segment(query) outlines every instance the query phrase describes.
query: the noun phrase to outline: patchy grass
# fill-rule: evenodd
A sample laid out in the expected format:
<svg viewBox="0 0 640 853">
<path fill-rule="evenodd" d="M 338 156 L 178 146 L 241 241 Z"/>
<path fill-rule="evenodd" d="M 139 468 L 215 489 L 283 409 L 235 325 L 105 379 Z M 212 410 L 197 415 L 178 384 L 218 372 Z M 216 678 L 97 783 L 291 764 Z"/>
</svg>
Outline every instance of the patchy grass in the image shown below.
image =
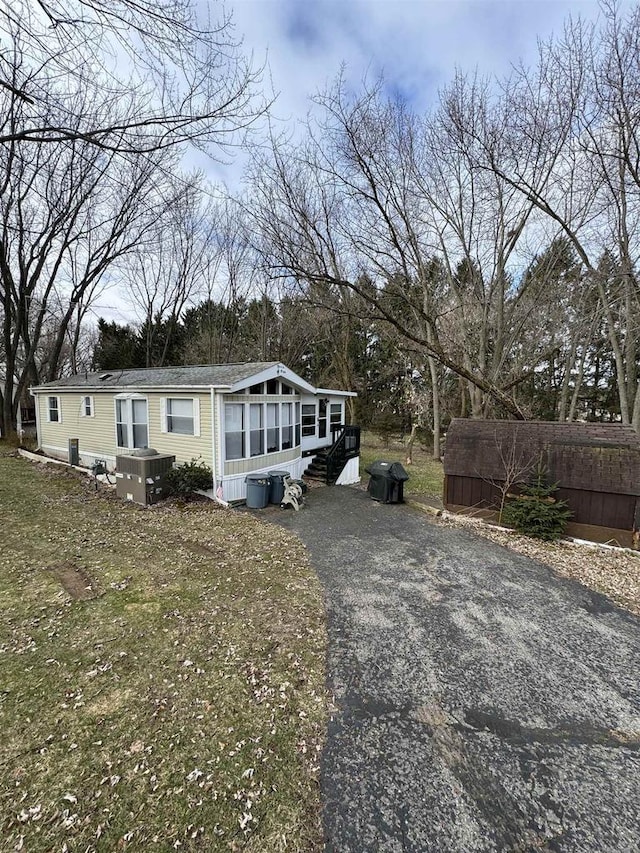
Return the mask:
<svg viewBox="0 0 640 853">
<path fill-rule="evenodd" d="M 370 432 L 363 432 L 361 438 L 361 452 L 360 467 L 362 479 L 367 480 L 365 469 L 370 463 L 380 459 L 387 461 L 402 463 L 410 477 L 405 485 L 404 492 L 405 496 L 424 496 L 442 500 L 444 477 L 443 466 L 441 462 L 433 459 L 431 451 L 425 449 L 415 442 L 413 452 L 413 464 L 406 465 L 407 443 L 397 438 L 391 438 L 387 444 Z"/>
<path fill-rule="evenodd" d="M 321 849 L 317 767 L 327 710 L 324 676 L 326 640 L 321 592 L 301 544 L 289 534 L 246 515 L 204 505 L 139 508 L 98 493 L 67 469 L 38 466 L 6 453 L 0 450 L 0 604 L 3 616 L 0 632 L 0 848 L 4 851 L 190 850 L 309 851 Z"/>
</svg>

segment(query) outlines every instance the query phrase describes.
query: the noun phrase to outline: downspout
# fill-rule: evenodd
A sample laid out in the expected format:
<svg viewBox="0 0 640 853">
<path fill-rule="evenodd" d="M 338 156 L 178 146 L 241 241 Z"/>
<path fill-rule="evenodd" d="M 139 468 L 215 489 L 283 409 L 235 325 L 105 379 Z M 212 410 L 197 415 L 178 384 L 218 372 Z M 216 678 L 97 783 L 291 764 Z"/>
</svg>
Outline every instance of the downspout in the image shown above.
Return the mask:
<svg viewBox="0 0 640 853">
<path fill-rule="evenodd" d="M 35 399 L 36 434 L 37 448 L 41 450 L 41 432 L 40 423 L 39 400 L 39 394 L 34 394 L 31 388 L 29 391 Z"/>
<path fill-rule="evenodd" d="M 217 396 L 217 404 L 216 408 L 217 420 L 217 427 L 220 431 L 222 426 L 223 421 L 222 416 L 222 398 L 219 393 Z M 218 471 L 218 475 L 220 479 L 223 479 L 223 471 L 221 466 Z M 228 502 L 224 501 L 222 497 L 218 499 L 224 506 L 229 506 Z M 222 439 L 222 433 L 220 433 L 221 443 L 221 447 L 225 446 L 224 445 Z M 222 483 L 220 485 L 222 488 Z"/>
<path fill-rule="evenodd" d="M 218 496 L 218 484 L 216 450 L 216 431 L 221 421 L 216 422 L 215 391 L 213 385 L 210 389 L 211 415 L 212 467 L 212 480 L 214 500 L 221 505 L 228 508 L 229 504 Z"/>
</svg>

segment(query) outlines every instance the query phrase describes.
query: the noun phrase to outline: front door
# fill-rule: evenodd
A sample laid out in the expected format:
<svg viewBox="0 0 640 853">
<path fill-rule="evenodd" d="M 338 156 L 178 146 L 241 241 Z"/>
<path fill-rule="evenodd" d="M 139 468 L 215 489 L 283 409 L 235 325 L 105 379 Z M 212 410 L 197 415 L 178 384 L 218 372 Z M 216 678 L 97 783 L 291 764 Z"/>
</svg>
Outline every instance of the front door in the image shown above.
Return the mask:
<svg viewBox="0 0 640 853">
<path fill-rule="evenodd" d="M 320 399 L 318 406 L 318 438 L 326 438 L 327 432 L 327 399 Z"/>
</svg>

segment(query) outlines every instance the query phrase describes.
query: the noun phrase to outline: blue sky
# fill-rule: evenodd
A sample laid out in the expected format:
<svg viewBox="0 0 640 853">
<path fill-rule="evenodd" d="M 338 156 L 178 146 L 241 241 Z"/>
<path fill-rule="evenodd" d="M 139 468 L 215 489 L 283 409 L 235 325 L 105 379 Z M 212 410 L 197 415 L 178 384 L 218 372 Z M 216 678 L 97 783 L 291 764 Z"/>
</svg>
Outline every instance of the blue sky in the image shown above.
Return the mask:
<svg viewBox="0 0 640 853">
<path fill-rule="evenodd" d="M 277 111 L 282 118 L 303 117 L 309 107 L 308 97 L 336 76 L 342 62 L 346 64 L 347 77 L 355 86 L 366 74 L 373 78 L 383 73 L 390 84 L 408 97 L 418 109 L 427 107 L 442 86 L 451 79 L 457 67 L 489 74 L 503 74 L 521 58 L 531 62 L 536 56 L 536 37 L 545 38 L 562 30 L 564 20 L 571 14 L 596 19 L 599 5 L 593 0 L 341 0 L 231 0 L 225 5 L 232 11 L 238 34 L 244 34 L 245 48 L 254 52 L 257 61 L 267 58 L 275 89 L 279 94 Z"/>
</svg>

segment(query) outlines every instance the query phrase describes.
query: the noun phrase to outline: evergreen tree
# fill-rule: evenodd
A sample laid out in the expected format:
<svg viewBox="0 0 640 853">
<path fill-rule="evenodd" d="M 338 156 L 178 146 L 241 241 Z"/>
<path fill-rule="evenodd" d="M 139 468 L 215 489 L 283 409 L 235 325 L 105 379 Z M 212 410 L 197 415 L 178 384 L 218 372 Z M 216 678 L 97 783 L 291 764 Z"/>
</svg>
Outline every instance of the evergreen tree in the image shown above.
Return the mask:
<svg viewBox="0 0 640 853">
<path fill-rule="evenodd" d="M 559 484 L 547 484 L 544 467 L 539 465 L 534 482 L 522 487 L 520 495 L 507 502 L 502 513 L 502 521 L 526 536 L 546 541 L 553 541 L 561 537 L 572 514 L 564 500 L 558 500 L 555 496 Z"/>
</svg>

